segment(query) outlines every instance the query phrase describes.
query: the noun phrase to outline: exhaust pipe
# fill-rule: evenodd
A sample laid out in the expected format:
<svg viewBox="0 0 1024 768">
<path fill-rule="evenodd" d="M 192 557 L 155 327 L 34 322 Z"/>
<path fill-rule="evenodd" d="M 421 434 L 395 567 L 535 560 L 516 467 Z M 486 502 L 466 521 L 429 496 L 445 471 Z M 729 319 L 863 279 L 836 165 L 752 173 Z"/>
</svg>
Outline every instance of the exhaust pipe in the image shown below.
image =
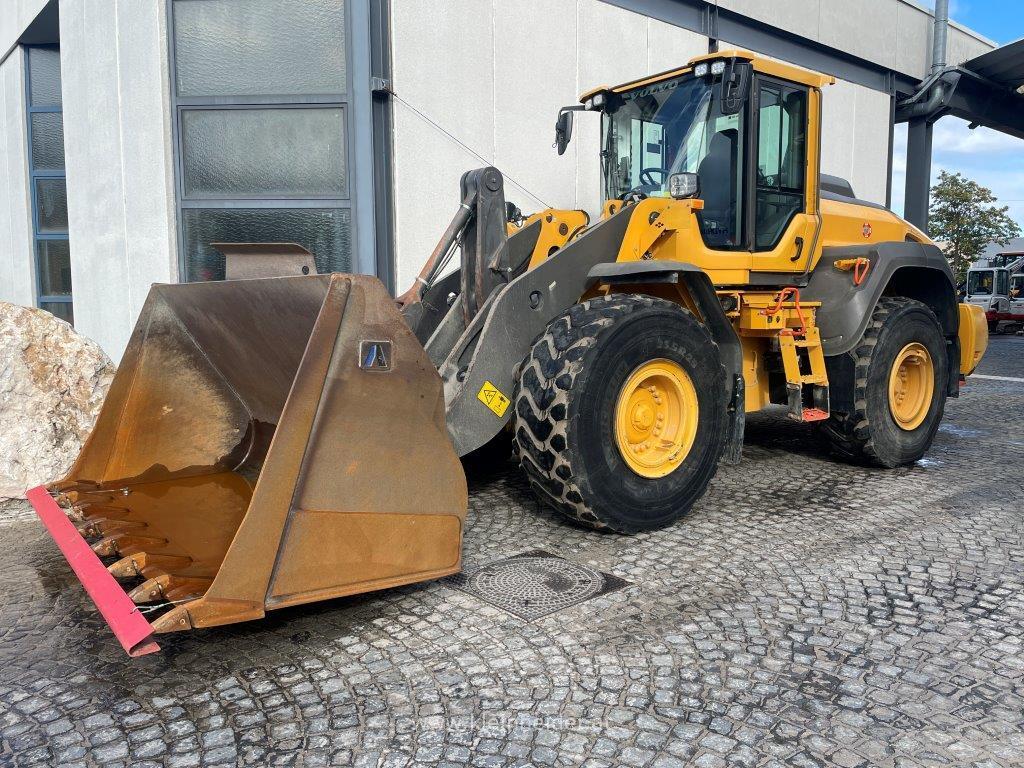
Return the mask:
<svg viewBox="0 0 1024 768">
<path fill-rule="evenodd" d="M 934 17 L 932 63 L 931 72 L 935 74 L 946 67 L 948 28 L 949 21 L 948 10 L 949 0 L 936 0 Z"/>
</svg>

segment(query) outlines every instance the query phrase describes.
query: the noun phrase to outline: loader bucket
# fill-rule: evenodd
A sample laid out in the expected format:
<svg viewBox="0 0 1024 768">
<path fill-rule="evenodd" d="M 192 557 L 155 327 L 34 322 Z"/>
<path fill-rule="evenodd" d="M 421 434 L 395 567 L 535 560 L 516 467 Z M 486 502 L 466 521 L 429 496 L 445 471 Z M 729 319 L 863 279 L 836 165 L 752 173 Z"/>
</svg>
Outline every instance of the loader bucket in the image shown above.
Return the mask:
<svg viewBox="0 0 1024 768">
<path fill-rule="evenodd" d="M 333 275 L 153 286 L 91 435 L 66 479 L 28 493 L 37 511 L 124 648 L 133 656 L 157 650 L 152 634 L 262 618 L 266 610 L 437 578 L 460 570 L 461 534 L 467 503 L 466 480 L 446 430 L 440 378 L 379 280 L 367 276 Z"/>
</svg>

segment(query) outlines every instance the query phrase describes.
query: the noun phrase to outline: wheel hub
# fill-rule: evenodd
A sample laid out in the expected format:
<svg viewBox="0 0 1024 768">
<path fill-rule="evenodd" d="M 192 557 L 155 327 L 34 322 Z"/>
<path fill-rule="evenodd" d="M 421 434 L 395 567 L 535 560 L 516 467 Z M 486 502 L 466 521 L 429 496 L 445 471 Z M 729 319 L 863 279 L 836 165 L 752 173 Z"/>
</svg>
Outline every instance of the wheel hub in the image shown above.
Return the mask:
<svg viewBox="0 0 1024 768">
<path fill-rule="evenodd" d="M 615 438 L 620 454 L 631 469 L 642 477 L 653 478 L 664 477 L 676 469 L 686 457 L 694 442 L 698 417 L 698 404 L 696 390 L 689 375 L 683 367 L 671 360 L 659 359 L 641 365 L 628 378 L 621 388 L 615 410 Z"/>
<path fill-rule="evenodd" d="M 895 358 L 889 377 L 889 401 L 890 411 L 897 426 L 906 431 L 912 431 L 923 423 L 930 409 L 934 394 L 934 366 L 927 348 L 916 341 L 906 345 Z"/>
</svg>

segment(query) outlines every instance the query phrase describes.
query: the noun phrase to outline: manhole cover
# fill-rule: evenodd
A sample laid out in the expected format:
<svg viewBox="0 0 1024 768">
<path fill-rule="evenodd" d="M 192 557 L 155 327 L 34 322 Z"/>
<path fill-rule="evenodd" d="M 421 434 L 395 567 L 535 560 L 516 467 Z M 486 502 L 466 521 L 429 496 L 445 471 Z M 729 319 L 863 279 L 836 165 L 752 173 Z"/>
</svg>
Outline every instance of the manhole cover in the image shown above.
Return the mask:
<svg viewBox="0 0 1024 768">
<path fill-rule="evenodd" d="M 536 550 L 492 563 L 453 578 L 453 584 L 463 591 L 525 620 L 530 621 L 584 602 L 594 597 L 619 589 L 628 583 L 623 580 L 581 564 L 571 562 L 541 550 Z"/>
</svg>

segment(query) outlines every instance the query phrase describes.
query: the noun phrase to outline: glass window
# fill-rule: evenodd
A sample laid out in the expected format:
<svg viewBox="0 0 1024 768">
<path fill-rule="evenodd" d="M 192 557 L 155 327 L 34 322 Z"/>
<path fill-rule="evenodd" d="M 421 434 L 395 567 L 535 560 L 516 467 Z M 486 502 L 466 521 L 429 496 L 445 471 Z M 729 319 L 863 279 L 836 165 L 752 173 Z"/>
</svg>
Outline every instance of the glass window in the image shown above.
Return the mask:
<svg viewBox="0 0 1024 768">
<path fill-rule="evenodd" d="M 760 87 L 758 105 L 758 149 L 756 195 L 756 249 L 770 249 L 777 244 L 793 216 L 804 209 L 806 125 L 806 90 L 773 83 L 763 83 Z"/>
<path fill-rule="evenodd" d="M 68 213 L 61 104 L 60 54 L 58 48 L 29 46 L 26 50 L 26 73 L 30 135 L 30 172 L 32 192 L 38 306 L 73 324 L 71 259 L 68 235 Z"/>
<path fill-rule="evenodd" d="M 343 110 L 339 108 L 279 108 L 275 109 L 198 109 L 182 111 L 182 143 L 185 193 L 189 196 L 346 196 L 345 129 Z"/>
<path fill-rule="evenodd" d="M 70 296 L 72 291 L 69 241 L 63 240 L 46 239 L 37 241 L 37 262 L 39 266 L 39 275 L 40 293 L 45 296 Z"/>
<path fill-rule="evenodd" d="M 1005 269 L 997 271 L 996 293 L 1001 296 L 1007 296 L 1009 289 L 1009 274 Z"/>
<path fill-rule="evenodd" d="M 72 325 L 74 324 L 73 313 L 73 304 L 70 302 L 40 302 L 40 308 L 53 314 L 57 317 Z"/>
<path fill-rule="evenodd" d="M 1011 298 L 1018 299 L 1024 298 L 1024 275 L 1015 275 L 1011 278 L 1010 293 Z"/>
<path fill-rule="evenodd" d="M 689 74 L 678 78 L 614 95 L 603 117 L 603 174 L 606 199 L 619 198 L 633 190 L 655 197 L 668 197 L 668 176 L 679 171 L 699 173 L 705 207 L 698 215 L 705 243 L 713 247 L 731 247 L 742 243 L 742 209 L 741 200 L 743 158 L 741 114 L 723 115 L 720 103 L 720 86 Z"/>
<path fill-rule="evenodd" d="M 35 112 L 30 115 L 31 131 L 31 152 L 33 169 L 37 171 L 63 171 L 65 166 L 64 161 L 64 140 L 62 116 L 62 112 Z"/>
<path fill-rule="evenodd" d="M 188 208 L 183 210 L 183 234 L 187 256 L 186 271 L 189 280 L 223 280 L 225 273 L 224 257 L 209 244 L 217 242 L 292 242 L 300 244 L 313 254 L 318 272 L 351 272 L 351 232 L 350 210 L 346 209 L 319 209 L 303 208 L 281 209 L 214 209 Z"/>
<path fill-rule="evenodd" d="M 994 284 L 994 274 L 992 270 L 982 270 L 978 271 L 970 271 L 968 275 L 968 284 L 967 291 L 968 295 L 992 295 Z"/>
<path fill-rule="evenodd" d="M 62 105 L 61 90 L 60 57 L 59 49 L 49 48 L 30 47 L 28 51 L 30 74 L 30 105 L 36 107 L 58 107 Z"/>
<path fill-rule="evenodd" d="M 36 202 L 38 219 L 37 224 L 39 234 L 68 233 L 68 220 L 66 182 L 64 178 L 37 178 L 36 183 Z"/>
<path fill-rule="evenodd" d="M 344 93 L 346 68 L 344 0 L 178 0 L 174 7 L 174 24 L 177 92 L 180 97 Z"/>
<path fill-rule="evenodd" d="M 177 125 L 178 175 L 183 276 L 188 281 L 224 279 L 224 260 L 210 242 L 298 242 L 314 253 L 319 271 L 351 271 L 351 217 L 347 79 L 346 0 L 172 0 L 174 109 Z"/>
</svg>

